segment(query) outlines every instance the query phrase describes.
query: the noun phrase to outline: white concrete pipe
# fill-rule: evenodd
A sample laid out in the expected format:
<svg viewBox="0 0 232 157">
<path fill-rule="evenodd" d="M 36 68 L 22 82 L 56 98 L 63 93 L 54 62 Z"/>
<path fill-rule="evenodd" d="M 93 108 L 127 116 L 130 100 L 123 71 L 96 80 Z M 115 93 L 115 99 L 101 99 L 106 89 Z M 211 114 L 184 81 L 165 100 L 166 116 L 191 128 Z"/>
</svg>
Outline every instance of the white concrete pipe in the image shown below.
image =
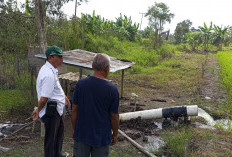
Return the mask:
<svg viewBox="0 0 232 157">
<path fill-rule="evenodd" d="M 196 116 L 198 115 L 198 106 L 196 105 L 192 105 L 188 106 L 177 106 L 165 108 L 162 108 L 147 110 L 133 112 L 123 113 L 119 115 L 120 119 L 120 121 L 130 120 L 131 119 L 135 119 L 139 117 L 141 117 L 141 119 L 150 119 L 167 118 L 171 118 L 175 119 L 179 117 Z"/>
</svg>

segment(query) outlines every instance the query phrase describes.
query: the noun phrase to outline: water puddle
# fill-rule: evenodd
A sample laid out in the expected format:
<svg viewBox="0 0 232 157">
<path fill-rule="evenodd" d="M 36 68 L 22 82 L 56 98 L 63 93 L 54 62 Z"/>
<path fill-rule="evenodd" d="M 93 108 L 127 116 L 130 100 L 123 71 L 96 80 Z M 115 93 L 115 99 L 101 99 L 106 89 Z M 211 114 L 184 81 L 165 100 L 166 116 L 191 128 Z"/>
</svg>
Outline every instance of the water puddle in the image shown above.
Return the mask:
<svg viewBox="0 0 232 157">
<path fill-rule="evenodd" d="M 162 128 L 162 123 L 156 122 L 153 123 L 157 126 L 157 130 L 161 130 Z"/>
<path fill-rule="evenodd" d="M 165 143 L 162 139 L 161 137 L 155 136 L 148 136 L 148 142 L 142 146 L 144 147 L 144 148 L 150 152 L 158 151 L 159 149 L 160 148 L 164 146 L 165 144 Z"/>
<path fill-rule="evenodd" d="M 220 126 L 225 129 L 232 129 L 232 120 L 223 119 L 221 120 L 216 120 L 216 124 Z"/>
<path fill-rule="evenodd" d="M 203 124 L 198 122 L 193 123 L 198 127 L 204 129 L 209 129 L 213 130 L 217 128 L 214 126 L 219 126 L 225 129 L 232 129 L 232 121 L 230 120 L 223 119 L 219 120 L 214 120 L 207 112 L 200 108 L 198 108 L 198 116 L 204 118 L 206 120 L 207 124 Z M 159 149 L 165 145 L 165 143 L 162 139 L 161 137 L 157 136 L 147 136 L 148 140 L 148 142 L 143 144 L 143 147 L 150 152 L 158 151 Z M 164 127 L 162 127 L 162 123 L 158 122 L 154 122 L 154 123 L 157 127 L 156 130 L 160 130 Z"/>
<path fill-rule="evenodd" d="M 25 124 L 16 123 L 6 122 L 4 123 L 0 123 L 0 138 L 3 137 L 5 137 L 12 133 L 18 129 Z"/>
</svg>

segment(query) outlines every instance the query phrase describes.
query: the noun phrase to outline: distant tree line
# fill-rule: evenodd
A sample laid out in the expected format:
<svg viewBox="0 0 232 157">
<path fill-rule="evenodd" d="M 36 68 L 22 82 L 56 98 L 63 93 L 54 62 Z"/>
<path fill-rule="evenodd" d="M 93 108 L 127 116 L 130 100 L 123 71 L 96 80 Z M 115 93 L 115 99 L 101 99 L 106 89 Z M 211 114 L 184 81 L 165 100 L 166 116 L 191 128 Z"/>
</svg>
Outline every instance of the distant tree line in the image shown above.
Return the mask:
<svg viewBox="0 0 232 157">
<path fill-rule="evenodd" d="M 169 7 L 164 3 L 155 3 L 150 7 L 148 9 L 145 15 L 149 20 L 149 26 L 143 30 L 139 30 L 139 24 L 132 21 L 131 18 L 121 14 L 112 21 L 98 15 L 93 11 L 92 15 L 86 14 L 82 14 L 80 18 L 74 15 L 71 19 L 67 19 L 67 18 L 60 8 L 70 0 L 51 1 L 43 0 L 26 0 L 22 6 L 19 6 L 17 0 L 8 0 L 6 1 L 0 1 L 0 52 L 19 53 L 27 53 L 27 45 L 33 44 L 42 45 L 42 47 L 46 47 L 46 45 L 56 44 L 66 50 L 78 48 L 95 51 L 93 50 L 97 48 L 96 38 L 102 38 L 102 40 L 116 39 L 121 41 L 126 40 L 132 42 L 140 42 L 146 46 L 155 48 L 159 48 L 164 43 L 165 39 L 169 40 L 166 42 L 177 44 L 187 43 L 193 51 L 197 50 L 200 45 L 204 45 L 204 51 L 208 51 L 209 43 L 218 46 L 218 50 L 221 50 L 223 45 L 229 45 L 231 41 L 232 32 L 230 27 L 222 27 L 211 24 L 208 27 L 205 23 L 203 26 L 196 29 L 191 27 L 193 23 L 188 19 L 177 24 L 174 34 L 170 36 L 169 31 L 163 29 L 166 23 L 170 23 L 175 14 L 170 12 Z M 80 4 L 87 1 L 81 0 L 75 3 Z M 44 52 L 44 48 L 40 49 Z"/>
<path fill-rule="evenodd" d="M 232 27 L 226 26 L 228 27 L 213 25 L 212 21 L 208 27 L 206 23 L 205 23 L 197 29 L 191 27 L 192 23 L 190 20 L 185 20 L 177 24 L 174 34 L 175 44 L 186 43 L 188 43 L 191 47 L 192 51 L 195 51 L 202 43 L 204 46 L 204 51 L 208 52 L 209 50 L 209 43 L 218 47 L 218 50 L 222 50 L 223 43 L 225 46 L 229 46 L 229 45 L 232 41 Z"/>
</svg>

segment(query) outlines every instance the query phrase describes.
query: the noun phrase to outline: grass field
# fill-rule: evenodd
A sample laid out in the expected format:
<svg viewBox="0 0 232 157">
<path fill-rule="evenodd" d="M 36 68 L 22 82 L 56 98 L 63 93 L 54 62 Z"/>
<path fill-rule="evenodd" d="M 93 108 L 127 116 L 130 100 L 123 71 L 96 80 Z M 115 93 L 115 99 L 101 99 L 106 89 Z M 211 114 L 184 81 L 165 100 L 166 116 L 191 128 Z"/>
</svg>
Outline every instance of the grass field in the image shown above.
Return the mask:
<svg viewBox="0 0 232 157">
<path fill-rule="evenodd" d="M 220 66 L 220 70 L 221 74 L 220 76 L 221 80 L 223 83 L 224 88 L 228 91 L 229 98 L 228 102 L 223 105 L 223 109 L 227 111 L 225 112 L 229 112 L 232 113 L 232 52 L 230 51 L 221 51 L 217 53 L 217 57 L 219 61 Z"/>
</svg>

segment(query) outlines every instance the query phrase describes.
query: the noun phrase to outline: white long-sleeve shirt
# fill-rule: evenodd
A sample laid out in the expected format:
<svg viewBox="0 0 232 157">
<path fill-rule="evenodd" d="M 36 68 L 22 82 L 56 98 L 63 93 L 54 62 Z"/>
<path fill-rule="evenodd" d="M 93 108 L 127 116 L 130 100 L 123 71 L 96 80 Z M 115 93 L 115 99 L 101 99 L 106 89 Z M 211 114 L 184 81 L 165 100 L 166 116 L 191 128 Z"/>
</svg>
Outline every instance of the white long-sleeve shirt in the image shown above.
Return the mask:
<svg viewBox="0 0 232 157">
<path fill-rule="evenodd" d="M 56 101 L 57 103 L 57 110 L 60 116 L 62 116 L 64 111 L 65 101 L 65 95 L 63 90 L 59 82 L 58 75 L 58 70 L 51 65 L 47 60 L 46 62 L 41 68 L 38 75 L 37 80 L 36 87 L 38 99 L 38 102 L 42 96 L 48 98 L 48 101 Z M 45 115 L 47 104 L 46 104 L 39 113 L 39 116 L 40 118 Z"/>
</svg>

